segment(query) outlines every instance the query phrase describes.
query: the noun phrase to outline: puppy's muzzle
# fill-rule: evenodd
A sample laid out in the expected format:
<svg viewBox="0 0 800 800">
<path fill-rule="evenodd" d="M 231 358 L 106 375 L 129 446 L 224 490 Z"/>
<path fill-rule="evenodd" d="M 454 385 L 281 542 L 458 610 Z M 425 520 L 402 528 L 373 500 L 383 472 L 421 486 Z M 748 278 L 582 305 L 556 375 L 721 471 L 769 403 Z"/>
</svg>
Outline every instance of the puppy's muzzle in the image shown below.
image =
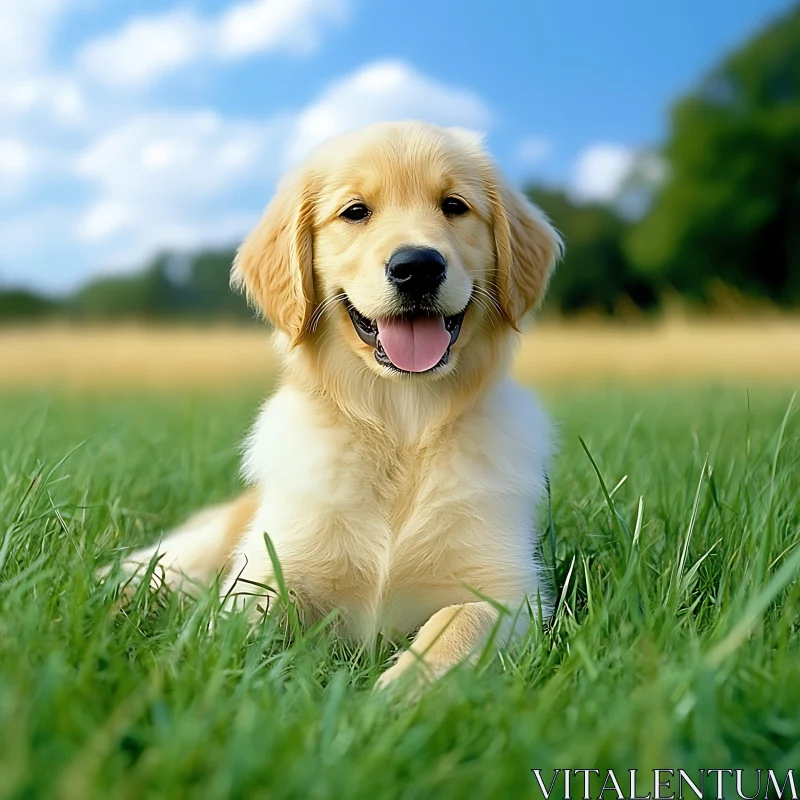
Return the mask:
<svg viewBox="0 0 800 800">
<path fill-rule="evenodd" d="M 428 247 L 407 247 L 397 250 L 390 258 L 386 267 L 387 278 L 404 300 L 411 301 L 433 296 L 446 278 L 447 266 L 444 257 L 438 250 Z"/>
</svg>

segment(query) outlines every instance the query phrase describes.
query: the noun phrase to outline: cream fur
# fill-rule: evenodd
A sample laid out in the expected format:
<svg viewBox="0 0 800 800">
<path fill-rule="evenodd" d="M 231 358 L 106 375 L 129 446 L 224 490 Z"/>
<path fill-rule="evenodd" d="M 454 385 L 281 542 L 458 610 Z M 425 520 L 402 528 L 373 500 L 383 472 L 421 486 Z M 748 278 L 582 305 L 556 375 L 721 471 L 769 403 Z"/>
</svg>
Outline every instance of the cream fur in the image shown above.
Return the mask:
<svg viewBox="0 0 800 800">
<path fill-rule="evenodd" d="M 550 589 L 537 560 L 536 510 L 543 496 L 551 436 L 548 421 L 535 399 L 506 376 L 522 316 L 540 301 L 561 244 L 544 216 L 504 182 L 474 136 L 416 123 L 376 125 L 324 145 L 283 182 L 263 218 L 238 253 L 233 276 L 275 326 L 275 346 L 284 361 L 281 387 L 265 404 L 246 444 L 243 472 L 252 489 L 240 499 L 198 515 L 154 547 L 133 554 L 125 563 L 131 571 L 159 552 L 168 584 L 185 589 L 224 570 L 223 595 L 234 608 L 241 579 L 269 585 L 274 577 L 263 534 L 273 541 L 287 582 L 312 620 L 338 608 L 342 634 L 371 642 L 378 633 L 409 635 L 418 630 L 413 646 L 380 679 L 383 686 L 418 664 L 420 675 L 436 676 L 479 651 L 502 616 L 489 598 L 509 609 L 500 629 L 503 638 L 527 628 L 526 603 L 551 613 Z M 448 274 L 439 296 L 443 314 L 457 313 L 472 299 L 448 365 L 432 374 L 398 375 L 375 363 L 372 350 L 358 339 L 338 295 L 344 291 L 362 313 L 372 318 L 394 311 L 396 300 L 383 272 L 387 257 L 402 244 L 435 246 L 447 258 Z M 338 214 L 355 199 L 368 205 L 373 214 L 366 223 L 346 223 Z M 463 217 L 445 218 L 438 206 L 448 194 L 458 194 L 471 208 Z M 248 613 L 259 613 L 251 599 Z"/>
</svg>

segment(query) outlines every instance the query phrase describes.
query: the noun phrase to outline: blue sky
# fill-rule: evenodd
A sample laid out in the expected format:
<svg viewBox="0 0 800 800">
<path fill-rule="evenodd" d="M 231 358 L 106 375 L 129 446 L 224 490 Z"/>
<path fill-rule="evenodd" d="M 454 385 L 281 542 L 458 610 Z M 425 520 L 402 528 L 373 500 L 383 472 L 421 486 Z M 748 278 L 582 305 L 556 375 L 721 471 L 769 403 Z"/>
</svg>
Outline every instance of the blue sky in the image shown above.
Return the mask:
<svg viewBox="0 0 800 800">
<path fill-rule="evenodd" d="M 133 269 L 159 249 L 229 245 L 237 242 L 262 211 L 279 174 L 325 136 L 381 119 L 419 118 L 481 130 L 501 166 L 519 183 L 531 179 L 562 185 L 577 199 L 612 200 L 637 154 L 658 145 L 667 133 L 669 104 L 764 23 L 791 6 L 786 0 L 672 0 L 666 3 L 613 0 L 444 1 L 368 2 L 364 0 L 158 0 L 0 0 L 0 281 L 55 292 L 70 290 L 92 275 Z"/>
</svg>

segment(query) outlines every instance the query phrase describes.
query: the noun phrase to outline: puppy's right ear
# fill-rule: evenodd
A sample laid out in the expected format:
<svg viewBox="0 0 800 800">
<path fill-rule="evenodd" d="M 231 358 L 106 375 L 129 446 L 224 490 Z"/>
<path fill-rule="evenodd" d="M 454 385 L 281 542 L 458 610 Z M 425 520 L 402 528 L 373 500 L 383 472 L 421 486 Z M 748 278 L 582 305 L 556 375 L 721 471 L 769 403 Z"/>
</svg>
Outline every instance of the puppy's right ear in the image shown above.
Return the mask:
<svg viewBox="0 0 800 800">
<path fill-rule="evenodd" d="M 244 290 L 249 302 L 261 311 L 270 322 L 289 337 L 292 346 L 298 344 L 306 333 L 314 302 L 312 236 L 313 195 L 307 177 L 294 172 L 282 180 L 273 199 L 259 222 L 237 251 L 231 275 L 231 284 L 235 289 Z"/>
</svg>

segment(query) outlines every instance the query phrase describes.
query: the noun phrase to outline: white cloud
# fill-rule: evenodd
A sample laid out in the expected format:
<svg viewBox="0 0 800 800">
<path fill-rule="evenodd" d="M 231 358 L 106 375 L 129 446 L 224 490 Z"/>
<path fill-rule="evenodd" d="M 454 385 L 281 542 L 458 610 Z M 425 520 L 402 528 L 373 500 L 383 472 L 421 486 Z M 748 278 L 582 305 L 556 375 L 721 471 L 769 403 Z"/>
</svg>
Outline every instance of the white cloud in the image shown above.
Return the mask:
<svg viewBox="0 0 800 800">
<path fill-rule="evenodd" d="M 26 174 L 30 170 L 31 155 L 30 150 L 25 143 L 14 139 L 0 139 L 0 180 L 18 179 Z"/>
<path fill-rule="evenodd" d="M 667 164 L 657 153 L 610 143 L 599 143 L 584 149 L 578 156 L 573 166 L 571 179 L 567 188 L 572 197 L 579 202 L 595 202 L 633 204 L 634 208 L 640 207 L 667 178 Z"/>
<path fill-rule="evenodd" d="M 531 165 L 536 164 L 544 160 L 550 154 L 552 147 L 550 141 L 544 138 L 530 137 L 524 139 L 518 143 L 516 150 L 516 156 L 519 161 L 527 165 Z"/>
<path fill-rule="evenodd" d="M 78 223 L 77 233 L 79 238 L 86 242 L 97 242 L 105 240 L 111 237 L 130 226 L 135 221 L 130 209 L 118 201 L 114 200 L 100 200 L 86 210 Z"/>
<path fill-rule="evenodd" d="M 43 113 L 46 119 L 54 121 L 63 127 L 73 127 L 84 120 L 87 112 L 85 97 L 80 87 L 68 77 L 43 74 L 31 74 L 4 82 L 0 81 L 0 112 L 3 116 L 7 125 L 13 122 L 19 124 L 20 120 L 37 112 Z"/>
<path fill-rule="evenodd" d="M 585 202 L 609 202 L 618 198 L 625 182 L 632 172 L 636 163 L 637 151 L 618 144 L 599 143 L 591 146 L 581 152 L 575 162 L 569 188 L 571 193 L 577 200 Z"/>
<path fill-rule="evenodd" d="M 58 168 L 56 155 L 58 132 L 64 126 L 72 127 L 83 112 L 82 96 L 75 85 L 68 78 L 53 73 L 48 62 L 50 45 L 58 22 L 72 0 L 0 0 L 0 200 L 7 201 L 12 198 L 15 202 L 31 188 L 33 178 L 50 170 L 54 175 Z M 4 201 L 3 212 L 10 213 L 11 207 Z"/>
<path fill-rule="evenodd" d="M 4 83 L 15 73 L 27 72 L 40 66 L 46 54 L 52 32 L 60 16 L 66 8 L 69 0 L 0 0 L 0 83 Z"/>
<path fill-rule="evenodd" d="M 74 124 L 84 113 L 84 100 L 79 87 L 68 76 L 53 74 L 48 64 L 48 51 L 56 25 L 73 0 L 0 0 L 0 127 L 6 131 L 22 117 L 36 111 L 41 111 L 59 123 Z"/>
<path fill-rule="evenodd" d="M 0 138 L 0 199 L 13 196 L 21 189 L 32 168 L 32 154 L 31 149 L 25 142 L 11 138 Z"/>
<path fill-rule="evenodd" d="M 79 175 L 93 180 L 106 191 L 128 199 L 162 199 L 170 203 L 177 197 L 203 197 L 213 193 L 253 167 L 274 140 L 273 123 L 232 122 L 211 111 L 184 112 L 176 111 L 138 115 L 89 144 L 77 158 L 75 166 Z"/>
<path fill-rule="evenodd" d="M 142 85 L 199 57 L 203 49 L 206 32 L 203 22 L 191 11 L 179 9 L 158 15 L 135 17 L 114 34 L 90 42 L 83 47 L 78 57 L 78 67 L 88 78 L 111 85 Z"/>
<path fill-rule="evenodd" d="M 300 159 L 318 144 L 331 136 L 375 122 L 405 119 L 421 119 L 435 124 L 450 125 L 483 130 L 491 124 L 491 112 L 476 94 L 439 83 L 416 71 L 402 61 L 379 61 L 371 64 L 334 83 L 313 103 L 299 114 L 287 153 L 288 161 L 294 162 Z"/>
<path fill-rule="evenodd" d="M 168 74 L 202 59 L 217 61 L 238 60 L 259 52 L 282 51 L 306 53 L 316 48 L 326 27 L 343 21 L 347 15 L 350 0 L 245 0 L 230 6 L 216 17 L 204 16 L 189 8 L 174 9 L 164 13 L 132 18 L 119 30 L 85 44 L 77 56 L 78 69 L 91 80 L 111 86 L 142 87 Z"/>
<path fill-rule="evenodd" d="M 243 57 L 259 51 L 285 50 L 302 53 L 310 52 L 317 47 L 326 24 L 339 24 L 346 18 L 349 8 L 347 0 L 252 0 L 233 5 L 219 18 L 216 48 L 221 57 L 232 59 Z"/>
<path fill-rule="evenodd" d="M 223 232 L 231 241 L 244 233 L 243 219 L 253 220 L 259 208 L 244 212 L 237 205 L 237 194 L 244 188 L 253 188 L 276 176 L 276 168 L 270 155 L 281 146 L 286 125 L 279 117 L 261 122 L 227 120 L 211 110 L 195 112 L 170 112 L 138 115 L 90 143 L 75 160 L 74 172 L 95 189 L 95 198 L 80 213 L 76 226 L 76 237 L 90 247 L 126 241 L 140 250 L 146 242 L 154 246 L 199 246 L 212 242 Z M 219 207 L 232 207 L 229 213 L 219 213 Z M 243 225 L 234 231 L 234 222 Z"/>
</svg>

